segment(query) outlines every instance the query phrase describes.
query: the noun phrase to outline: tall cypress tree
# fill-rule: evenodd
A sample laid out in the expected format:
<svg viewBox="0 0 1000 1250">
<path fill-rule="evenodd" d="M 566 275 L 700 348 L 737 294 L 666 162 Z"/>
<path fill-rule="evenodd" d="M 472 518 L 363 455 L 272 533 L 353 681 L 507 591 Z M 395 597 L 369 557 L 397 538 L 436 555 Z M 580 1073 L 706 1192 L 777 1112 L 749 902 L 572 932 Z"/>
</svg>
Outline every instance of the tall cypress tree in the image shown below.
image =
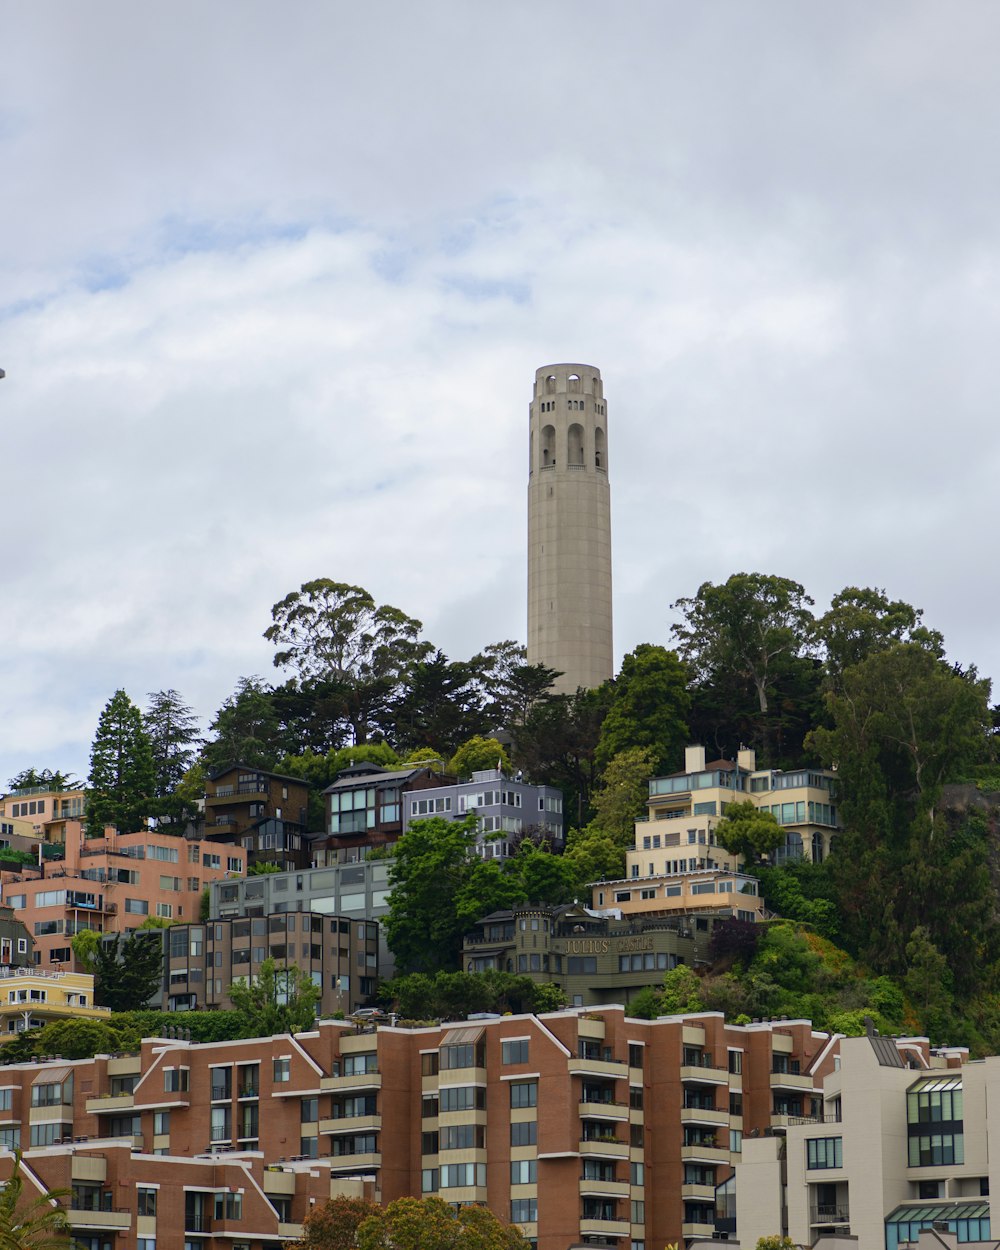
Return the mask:
<svg viewBox="0 0 1000 1250">
<path fill-rule="evenodd" d="M 107 704 L 100 717 L 91 751 L 91 761 L 86 813 L 88 834 L 98 837 L 106 825 L 113 825 L 121 832 L 131 832 L 142 828 L 155 790 L 156 779 L 151 742 L 143 724 L 142 713 L 123 690 L 117 690 Z"/>
<path fill-rule="evenodd" d="M 164 798 L 172 794 L 195 758 L 195 748 L 199 741 L 197 719 L 192 708 L 185 704 L 177 690 L 169 689 L 150 693 L 148 706 L 142 720 L 151 742 L 156 779 L 155 797 Z"/>
</svg>

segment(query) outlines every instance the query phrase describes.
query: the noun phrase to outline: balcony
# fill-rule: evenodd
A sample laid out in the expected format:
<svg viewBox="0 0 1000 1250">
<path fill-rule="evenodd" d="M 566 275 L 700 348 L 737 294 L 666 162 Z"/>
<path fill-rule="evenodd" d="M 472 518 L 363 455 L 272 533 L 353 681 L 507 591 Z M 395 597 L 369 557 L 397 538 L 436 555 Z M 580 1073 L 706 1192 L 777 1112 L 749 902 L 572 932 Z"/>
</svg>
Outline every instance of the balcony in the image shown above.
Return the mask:
<svg viewBox="0 0 1000 1250">
<path fill-rule="evenodd" d="M 596 1180 L 582 1177 L 579 1184 L 579 1191 L 582 1197 L 625 1199 L 629 1197 L 630 1190 L 629 1181 L 620 1181 Z"/>
<path fill-rule="evenodd" d="M 85 1230 L 129 1232 L 132 1222 L 131 1212 L 125 1208 L 112 1211 L 102 1211 L 84 1210 L 71 1207 L 66 1214 L 74 1233 Z"/>
<path fill-rule="evenodd" d="M 74 1150 L 71 1160 L 71 1177 L 73 1181 L 82 1182 L 105 1183 L 107 1179 L 107 1159 L 105 1155 L 91 1154 L 84 1154 Z"/>
<path fill-rule="evenodd" d="M 595 1236 L 600 1235 L 613 1238 L 628 1238 L 630 1234 L 630 1225 L 627 1219 L 602 1219 L 581 1217 L 579 1225 L 580 1236 Z"/>
<path fill-rule="evenodd" d="M 680 1115 L 682 1125 L 700 1125 L 720 1127 L 728 1127 L 730 1122 L 729 1110 L 721 1110 L 710 1107 L 686 1106 L 681 1108 Z"/>
<path fill-rule="evenodd" d="M 320 1134 L 343 1135 L 366 1131 L 378 1131 L 382 1125 L 382 1120 L 380 1114 L 373 1114 L 364 1116 L 352 1117 L 343 1117 L 331 1119 L 323 1119 L 319 1121 L 319 1130 Z"/>
<path fill-rule="evenodd" d="M 321 1090 L 343 1092 L 355 1090 L 381 1090 L 381 1073 L 376 1070 L 370 1070 L 364 1073 L 348 1076 L 328 1076 L 321 1078 L 320 1085 Z"/>
<path fill-rule="evenodd" d="M 300 1223 L 278 1222 L 278 1233 L 279 1237 L 286 1240 L 298 1240 L 303 1236 L 304 1226 Z"/>
<path fill-rule="evenodd" d="M 117 1095 L 104 1094 L 87 1099 L 85 1105 L 87 1114 L 101 1115 L 116 1114 L 125 1111 L 133 1110 L 135 1106 L 133 1093 Z"/>
<path fill-rule="evenodd" d="M 681 1186 L 681 1198 L 694 1201 L 715 1203 L 715 1189 L 714 1185 L 686 1183 Z"/>
<path fill-rule="evenodd" d="M 628 1158 L 629 1152 L 629 1144 L 614 1137 L 595 1139 L 581 1139 L 579 1143 L 579 1154 L 584 1157 L 607 1159 L 621 1159 Z"/>
<path fill-rule="evenodd" d="M 845 1225 L 850 1224 L 849 1205 L 845 1204 L 819 1204 L 810 1211 L 810 1227 L 820 1226 Z"/>
<path fill-rule="evenodd" d="M 584 1118 L 617 1121 L 629 1121 L 629 1106 L 623 1103 L 602 1100 L 582 1099 L 579 1104 L 579 1114 Z"/>
<path fill-rule="evenodd" d="M 715 1227 L 714 1222 L 684 1222 L 682 1225 L 682 1236 L 686 1238 L 713 1238 L 715 1234 Z"/>
<path fill-rule="evenodd" d="M 276 1196 L 294 1196 L 296 1187 L 296 1173 L 292 1171 L 286 1171 L 273 1166 L 265 1169 L 263 1175 L 263 1186 L 265 1194 L 272 1194 Z"/>
<path fill-rule="evenodd" d="M 628 1068 L 627 1061 L 594 1059 L 572 1057 L 567 1060 L 570 1075 L 591 1076 L 609 1078 L 617 1080 L 628 1080 Z"/>
<path fill-rule="evenodd" d="M 730 1152 L 726 1149 L 721 1149 L 717 1147 L 704 1145 L 683 1145 L 681 1149 L 681 1159 L 688 1162 L 718 1164 L 730 1164 Z"/>
<path fill-rule="evenodd" d="M 342 1172 L 346 1171 L 355 1172 L 371 1171 L 381 1167 L 381 1153 L 366 1153 L 362 1154 L 331 1156 L 327 1156 L 331 1172 Z"/>
<path fill-rule="evenodd" d="M 680 1078 L 682 1082 L 705 1085 L 728 1086 L 729 1082 L 729 1073 L 727 1069 L 697 1065 L 685 1065 L 680 1068 Z"/>
<path fill-rule="evenodd" d="M 185 1215 L 184 1224 L 184 1228 L 185 1234 L 190 1233 L 206 1235 L 211 1233 L 213 1225 L 212 1218 L 207 1214 L 193 1214 L 189 1213 Z"/>
<path fill-rule="evenodd" d="M 772 1072 L 770 1079 L 771 1090 L 812 1093 L 814 1088 L 813 1078 L 809 1075 L 796 1073 L 782 1073 Z"/>
</svg>

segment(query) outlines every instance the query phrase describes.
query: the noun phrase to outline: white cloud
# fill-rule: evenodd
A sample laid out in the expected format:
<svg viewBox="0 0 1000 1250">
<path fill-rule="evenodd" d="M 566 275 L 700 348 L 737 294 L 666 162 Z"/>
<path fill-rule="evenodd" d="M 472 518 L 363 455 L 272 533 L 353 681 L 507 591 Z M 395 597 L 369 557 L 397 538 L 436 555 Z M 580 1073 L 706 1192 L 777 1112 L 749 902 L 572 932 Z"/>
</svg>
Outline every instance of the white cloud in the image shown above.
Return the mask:
<svg viewBox="0 0 1000 1250">
<path fill-rule="evenodd" d="M 744 567 L 797 577 L 821 603 L 845 584 L 876 584 L 923 606 L 958 658 L 1000 672 L 992 625 L 998 604 L 983 562 L 1000 449 L 990 408 L 997 332 L 997 174 L 986 158 L 1000 100 L 988 55 L 999 20 L 991 6 L 918 4 L 890 11 L 669 4 L 598 5 L 514 3 L 489 13 L 449 2 L 361 9 L 305 2 L 277 18 L 272 4 L 179 4 L 154 12 L 101 0 L 83 10 L 9 6 L 0 97 L 0 161 L 19 194 L 0 196 L 0 388 L 5 494 L 3 623 L 0 627 L 0 779 L 27 764 L 84 770 L 92 727 L 111 690 L 177 687 L 207 718 L 243 673 L 271 671 L 262 637 L 272 602 L 314 575 L 359 583 L 424 621 L 430 637 L 456 656 L 523 631 L 526 417 L 534 368 L 552 359 L 586 360 L 602 368 L 609 403 L 619 649 L 667 637 L 671 600 Z"/>
</svg>

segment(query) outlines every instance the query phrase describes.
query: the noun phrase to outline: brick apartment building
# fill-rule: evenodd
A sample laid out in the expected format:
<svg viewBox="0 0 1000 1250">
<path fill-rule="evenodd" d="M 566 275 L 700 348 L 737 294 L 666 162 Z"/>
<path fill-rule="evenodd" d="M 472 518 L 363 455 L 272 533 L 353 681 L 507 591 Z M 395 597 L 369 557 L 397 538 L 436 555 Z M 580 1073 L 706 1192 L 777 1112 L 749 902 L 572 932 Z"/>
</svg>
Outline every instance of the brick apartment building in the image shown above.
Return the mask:
<svg viewBox="0 0 1000 1250">
<path fill-rule="evenodd" d="M 72 1185 L 71 1223 L 87 1250 L 116 1246 L 259 1250 L 295 1236 L 313 1202 L 362 1186 L 383 1203 L 405 1195 L 436 1194 L 453 1203 L 485 1202 L 500 1216 L 518 1223 L 539 1250 L 597 1246 L 647 1250 L 732 1232 L 732 1165 L 740 1158 L 743 1135 L 780 1131 L 795 1118 L 821 1116 L 820 1080 L 833 1069 L 839 1041 L 798 1020 L 729 1026 L 716 1014 L 643 1021 L 628 1019 L 620 1006 L 594 1012 L 568 1011 L 542 1016 L 505 1016 L 425 1028 L 358 1028 L 330 1020 L 301 1035 L 199 1045 L 174 1038 L 145 1040 L 139 1053 L 65 1063 L 13 1064 L 0 1070 L 0 1145 L 24 1148 L 26 1168 L 45 1186 Z"/>
<path fill-rule="evenodd" d="M 71 822 L 64 859 L 0 873 L 0 892 L 3 902 L 23 918 L 35 939 L 34 960 L 42 966 L 60 966 L 79 971 L 71 947 L 71 937 L 84 928 L 112 934 L 137 928 L 149 917 L 173 921 L 198 919 L 203 891 L 214 881 L 245 875 L 246 851 L 238 847 L 221 847 L 211 842 L 181 838 L 146 830 L 128 834 L 107 833 L 103 838 L 85 838 L 77 822 Z"/>
</svg>

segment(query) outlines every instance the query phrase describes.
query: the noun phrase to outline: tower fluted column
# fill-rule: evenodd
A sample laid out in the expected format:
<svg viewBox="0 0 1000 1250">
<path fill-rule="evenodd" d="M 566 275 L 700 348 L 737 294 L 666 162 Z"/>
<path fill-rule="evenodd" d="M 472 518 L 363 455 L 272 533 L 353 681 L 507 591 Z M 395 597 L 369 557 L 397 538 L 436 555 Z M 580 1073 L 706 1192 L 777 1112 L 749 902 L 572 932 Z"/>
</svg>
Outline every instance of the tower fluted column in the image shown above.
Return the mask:
<svg viewBox="0 0 1000 1250">
<path fill-rule="evenodd" d="M 528 550 L 528 660 L 562 672 L 556 688 L 561 692 L 574 692 L 578 687 L 594 688 L 613 676 L 612 575 L 607 411 L 599 369 L 583 364 L 554 364 L 537 369 L 529 423 Z"/>
</svg>

